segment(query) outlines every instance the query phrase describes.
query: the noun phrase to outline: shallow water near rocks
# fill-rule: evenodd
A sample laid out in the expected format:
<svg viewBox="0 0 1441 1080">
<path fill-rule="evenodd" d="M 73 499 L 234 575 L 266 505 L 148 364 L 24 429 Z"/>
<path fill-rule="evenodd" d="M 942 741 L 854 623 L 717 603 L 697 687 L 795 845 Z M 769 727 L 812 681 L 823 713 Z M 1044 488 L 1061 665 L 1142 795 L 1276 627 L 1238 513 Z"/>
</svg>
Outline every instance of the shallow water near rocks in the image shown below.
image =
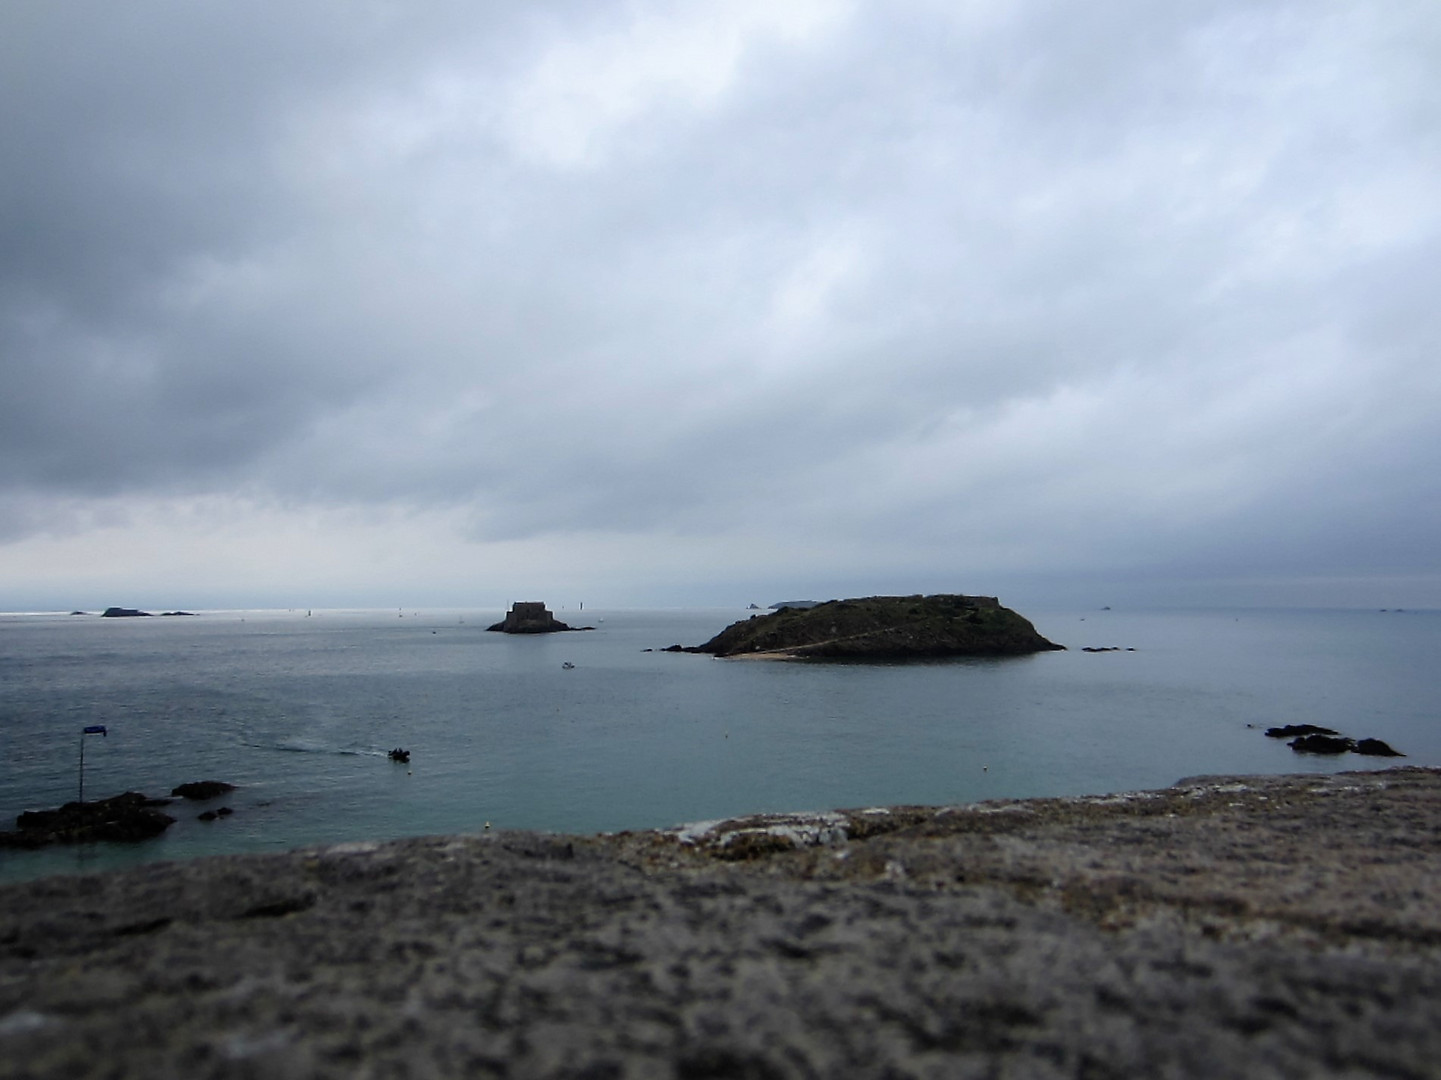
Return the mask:
<svg viewBox="0 0 1441 1080">
<path fill-rule="evenodd" d="M 84 737 L 86 796 L 97 799 L 129 789 L 164 795 L 181 782 L 220 778 L 240 787 L 220 801 L 171 805 L 178 824 L 153 842 L 0 853 L 0 881 L 155 860 L 499 827 L 582 833 L 656 827 L 758 812 L 1083 794 L 1160 787 L 1196 774 L 1319 772 L 1386 767 L 1393 759 L 1303 756 L 1261 733 L 1266 726 L 1308 722 L 1387 742 L 1408 754 L 1402 764 L 1441 765 L 1441 613 L 1352 611 L 1026 612 L 1041 632 L 1070 650 L 1028 657 L 877 666 L 734 661 L 645 650 L 704 641 L 745 611 L 556 611 L 590 632 L 520 637 L 486 632 L 503 611 L 205 612 L 194 618 L 118 619 L 55 615 L 0 615 L 0 821 L 76 798 L 82 728 L 104 723 L 108 735 Z M 197 814 L 224 804 L 235 810 L 229 817 L 202 823 Z M 395 746 L 412 751 L 408 765 L 388 760 Z"/>
</svg>

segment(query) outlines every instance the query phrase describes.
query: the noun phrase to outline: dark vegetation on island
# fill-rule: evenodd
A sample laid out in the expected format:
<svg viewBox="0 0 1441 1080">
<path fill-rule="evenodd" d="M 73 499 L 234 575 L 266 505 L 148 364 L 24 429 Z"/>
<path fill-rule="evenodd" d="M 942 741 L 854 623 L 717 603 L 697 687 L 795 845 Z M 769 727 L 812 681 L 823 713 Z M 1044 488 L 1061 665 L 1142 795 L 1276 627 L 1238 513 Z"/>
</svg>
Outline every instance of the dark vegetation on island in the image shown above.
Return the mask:
<svg viewBox="0 0 1441 1080">
<path fill-rule="evenodd" d="M 504 620 L 489 626 L 486 630 L 514 634 L 537 634 L 595 629 L 592 627 L 572 627 L 554 617 L 553 613 L 546 608 L 544 602 L 516 602 L 509 610 Z"/>
<path fill-rule="evenodd" d="M 0 849 L 36 849 L 56 844 L 75 844 L 101 842 L 135 843 L 159 836 L 177 820 L 162 810 L 178 798 L 196 801 L 209 801 L 235 790 L 235 786 L 225 782 L 209 780 L 182 784 L 173 789 L 170 798 L 153 798 L 138 792 L 127 792 L 102 800 L 69 802 L 55 810 L 27 811 L 18 815 L 14 831 L 0 831 Z M 232 814 L 228 806 L 201 812 L 200 820 L 210 821 Z"/>
<path fill-rule="evenodd" d="M 877 597 L 828 601 L 804 608 L 788 604 L 771 614 L 757 615 L 733 624 L 706 643 L 692 648 L 672 647 L 672 651 L 703 653 L 719 657 L 766 656 L 803 659 L 896 661 L 971 656 L 1012 656 L 1065 648 L 1042 637 L 1027 619 L 1000 604 L 995 597 L 942 594 L 929 596 Z"/>
</svg>

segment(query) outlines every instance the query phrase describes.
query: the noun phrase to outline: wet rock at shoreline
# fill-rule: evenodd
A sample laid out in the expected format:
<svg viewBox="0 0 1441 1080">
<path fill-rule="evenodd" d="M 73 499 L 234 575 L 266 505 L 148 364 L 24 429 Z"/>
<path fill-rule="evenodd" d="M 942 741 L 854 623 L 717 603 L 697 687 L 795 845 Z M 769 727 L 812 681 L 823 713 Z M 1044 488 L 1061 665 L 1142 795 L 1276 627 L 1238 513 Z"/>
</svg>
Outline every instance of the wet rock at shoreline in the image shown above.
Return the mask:
<svg viewBox="0 0 1441 1080">
<path fill-rule="evenodd" d="M 0 847 L 21 848 L 38 848 L 56 844 L 73 844 L 103 841 L 128 843 L 149 839 L 164 832 L 176 819 L 156 808 L 168 804 L 168 800 L 155 800 L 137 792 L 127 792 L 104 800 L 68 803 L 55 810 L 27 811 L 17 817 L 15 831 L 0 833 Z"/>
</svg>

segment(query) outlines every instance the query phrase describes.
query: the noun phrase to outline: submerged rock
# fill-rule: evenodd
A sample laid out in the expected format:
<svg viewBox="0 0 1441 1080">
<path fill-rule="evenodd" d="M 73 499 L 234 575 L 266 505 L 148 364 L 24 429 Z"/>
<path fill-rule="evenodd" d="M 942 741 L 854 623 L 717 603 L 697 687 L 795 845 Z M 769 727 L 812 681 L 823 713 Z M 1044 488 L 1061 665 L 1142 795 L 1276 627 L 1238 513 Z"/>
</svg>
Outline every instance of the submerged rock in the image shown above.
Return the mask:
<svg viewBox="0 0 1441 1080">
<path fill-rule="evenodd" d="M 182 784 L 172 790 L 172 796 L 198 801 L 211 799 L 235 790 L 235 785 L 218 781 L 209 780 Z"/>
<path fill-rule="evenodd" d="M 1000 604 L 995 597 L 942 594 L 933 596 L 875 597 L 830 601 L 804 609 L 792 607 L 734 623 L 708 642 L 685 651 L 728 657 L 747 655 L 806 659 L 887 661 L 968 656 L 1020 655 L 1065 648 L 1042 637 L 1028 620 Z"/>
</svg>

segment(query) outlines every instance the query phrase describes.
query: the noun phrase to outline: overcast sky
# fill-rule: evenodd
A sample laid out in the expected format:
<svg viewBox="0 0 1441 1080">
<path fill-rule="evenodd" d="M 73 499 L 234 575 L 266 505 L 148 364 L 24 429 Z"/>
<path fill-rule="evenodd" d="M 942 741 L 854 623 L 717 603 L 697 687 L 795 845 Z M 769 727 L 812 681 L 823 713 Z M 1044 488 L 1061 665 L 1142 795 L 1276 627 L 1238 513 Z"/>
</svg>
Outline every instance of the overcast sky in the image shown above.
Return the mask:
<svg viewBox="0 0 1441 1080">
<path fill-rule="evenodd" d="M 961 0 L 509 3 L 291 0 L 285 4 L 12 0 L 0 12 L 0 609 L 272 605 L 728 604 L 886 592 L 980 591 L 1021 603 L 1274 603 L 1441 606 L 1441 10 L 1434 0 L 1097 0 Z"/>
</svg>

